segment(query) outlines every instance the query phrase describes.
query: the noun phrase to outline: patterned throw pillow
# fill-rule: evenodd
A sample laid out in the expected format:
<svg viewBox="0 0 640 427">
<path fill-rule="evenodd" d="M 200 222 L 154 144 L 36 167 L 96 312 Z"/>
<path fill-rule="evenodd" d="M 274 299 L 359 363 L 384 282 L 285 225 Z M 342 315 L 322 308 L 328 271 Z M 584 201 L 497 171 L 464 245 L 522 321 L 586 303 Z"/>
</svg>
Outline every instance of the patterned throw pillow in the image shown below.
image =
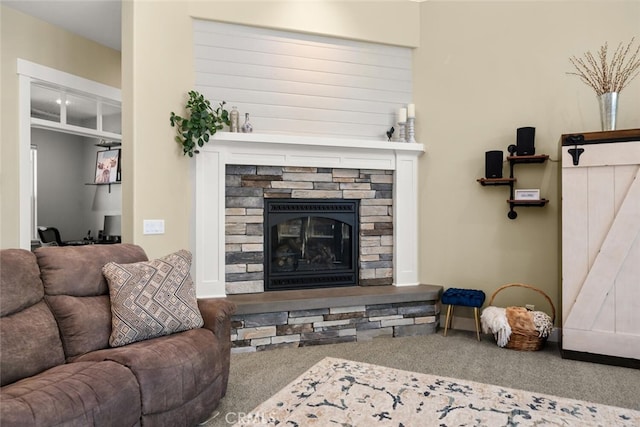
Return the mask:
<svg viewBox="0 0 640 427">
<path fill-rule="evenodd" d="M 102 270 L 108 283 L 111 302 L 112 330 L 109 342 L 112 348 L 151 338 L 162 336 L 203 326 L 203 319 L 197 305 L 194 285 L 190 273 L 192 257 L 189 251 L 182 250 L 156 260 L 127 264 L 107 263 Z"/>
</svg>

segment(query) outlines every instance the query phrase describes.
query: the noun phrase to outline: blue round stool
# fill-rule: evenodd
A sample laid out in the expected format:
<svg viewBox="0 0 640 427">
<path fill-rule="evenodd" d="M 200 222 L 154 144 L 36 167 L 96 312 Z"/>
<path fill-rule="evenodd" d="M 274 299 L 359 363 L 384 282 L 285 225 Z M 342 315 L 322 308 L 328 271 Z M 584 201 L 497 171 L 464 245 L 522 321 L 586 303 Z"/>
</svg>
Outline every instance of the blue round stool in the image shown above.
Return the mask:
<svg viewBox="0 0 640 427">
<path fill-rule="evenodd" d="M 453 318 L 453 309 L 455 305 L 459 306 L 474 307 L 474 316 L 478 341 L 480 341 L 479 316 L 478 310 L 484 302 L 486 297 L 484 292 L 480 290 L 449 288 L 442 294 L 441 303 L 449 305 L 446 316 L 445 325 L 444 336 L 446 336 Z"/>
</svg>

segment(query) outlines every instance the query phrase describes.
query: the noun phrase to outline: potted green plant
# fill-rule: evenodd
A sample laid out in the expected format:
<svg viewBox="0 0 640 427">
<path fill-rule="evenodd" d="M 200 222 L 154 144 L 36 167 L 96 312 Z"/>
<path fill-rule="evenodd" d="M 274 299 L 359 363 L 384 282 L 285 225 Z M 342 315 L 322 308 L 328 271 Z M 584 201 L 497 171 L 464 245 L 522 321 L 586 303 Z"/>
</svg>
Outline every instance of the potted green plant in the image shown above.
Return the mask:
<svg viewBox="0 0 640 427">
<path fill-rule="evenodd" d="M 229 112 L 223 106 L 227 103 L 223 100 L 216 109 L 213 109 L 210 102 L 200 93 L 192 90 L 188 92 L 189 98 L 184 108 L 188 113 L 187 117 L 181 117 L 171 111 L 170 121 L 171 127 L 176 127 L 177 134 L 175 140 L 182 146 L 183 154 L 191 157 L 199 152 L 198 148 L 203 146 L 217 131 L 223 129 L 224 125 L 230 125 Z"/>
</svg>

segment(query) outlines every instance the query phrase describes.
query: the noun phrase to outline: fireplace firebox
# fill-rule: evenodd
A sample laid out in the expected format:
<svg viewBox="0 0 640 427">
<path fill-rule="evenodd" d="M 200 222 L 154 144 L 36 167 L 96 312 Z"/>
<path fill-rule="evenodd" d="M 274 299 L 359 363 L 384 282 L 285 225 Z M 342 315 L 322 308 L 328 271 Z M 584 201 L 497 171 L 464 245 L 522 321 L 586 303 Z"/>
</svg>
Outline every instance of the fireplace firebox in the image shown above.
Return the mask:
<svg viewBox="0 0 640 427">
<path fill-rule="evenodd" d="M 265 291 L 347 286 L 354 286 L 358 284 L 358 262 L 359 244 L 358 240 L 359 220 L 359 200 L 343 199 L 265 199 L 264 220 L 265 230 L 264 237 L 265 259 Z"/>
</svg>

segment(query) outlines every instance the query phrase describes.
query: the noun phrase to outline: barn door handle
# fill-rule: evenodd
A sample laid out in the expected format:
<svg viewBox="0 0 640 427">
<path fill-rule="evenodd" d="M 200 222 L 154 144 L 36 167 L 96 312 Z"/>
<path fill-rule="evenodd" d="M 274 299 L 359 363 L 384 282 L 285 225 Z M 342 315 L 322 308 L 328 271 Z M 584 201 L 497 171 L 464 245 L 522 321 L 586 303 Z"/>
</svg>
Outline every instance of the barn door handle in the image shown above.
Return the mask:
<svg viewBox="0 0 640 427">
<path fill-rule="evenodd" d="M 579 160 L 580 156 L 585 150 L 582 148 L 577 148 L 577 146 L 568 150 L 568 153 L 572 156 L 573 160 L 573 164 L 574 166 L 578 166 L 579 164 Z"/>
<path fill-rule="evenodd" d="M 575 146 L 567 152 L 572 156 L 573 160 L 573 165 L 578 167 L 580 155 L 584 152 L 584 148 L 578 148 L 577 145 L 584 143 L 584 135 L 580 134 L 571 135 L 567 136 L 565 141 Z"/>
</svg>

